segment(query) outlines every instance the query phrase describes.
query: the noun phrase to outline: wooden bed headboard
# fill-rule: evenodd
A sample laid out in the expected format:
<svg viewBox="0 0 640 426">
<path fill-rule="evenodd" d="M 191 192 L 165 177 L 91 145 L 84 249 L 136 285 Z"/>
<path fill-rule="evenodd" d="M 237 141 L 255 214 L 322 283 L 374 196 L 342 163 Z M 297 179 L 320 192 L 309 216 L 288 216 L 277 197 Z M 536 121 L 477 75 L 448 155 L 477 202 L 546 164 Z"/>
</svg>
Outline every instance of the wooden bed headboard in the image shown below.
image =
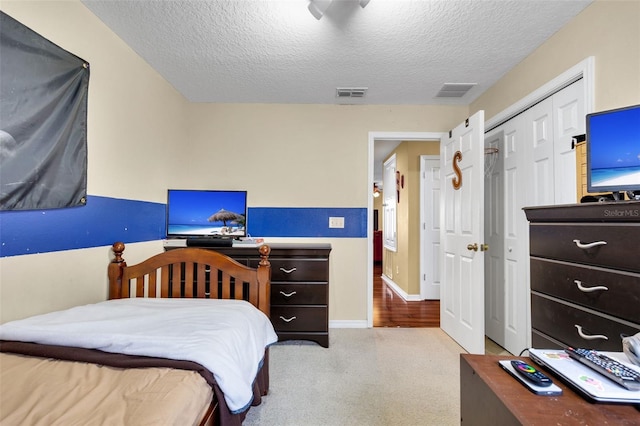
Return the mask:
<svg viewBox="0 0 640 426">
<path fill-rule="evenodd" d="M 259 247 L 260 261 L 256 269 L 241 264 L 229 257 L 213 250 L 194 248 L 173 249 L 153 256 L 136 265 L 128 266 L 122 256 L 125 246 L 123 242 L 115 242 L 112 247 L 115 257 L 108 267 L 109 283 L 109 299 L 136 297 L 242 299 L 250 302 L 268 316 L 270 315 L 270 285 L 271 269 L 269 259 L 270 247 L 266 245 Z"/>
</svg>

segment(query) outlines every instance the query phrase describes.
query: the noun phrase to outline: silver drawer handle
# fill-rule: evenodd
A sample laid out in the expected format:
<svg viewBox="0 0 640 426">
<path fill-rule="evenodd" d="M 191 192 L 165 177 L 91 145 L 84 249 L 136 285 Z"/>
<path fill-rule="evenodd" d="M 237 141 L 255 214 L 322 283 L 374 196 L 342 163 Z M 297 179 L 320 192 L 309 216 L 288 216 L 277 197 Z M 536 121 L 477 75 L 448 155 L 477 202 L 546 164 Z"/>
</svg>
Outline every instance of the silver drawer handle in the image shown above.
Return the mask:
<svg viewBox="0 0 640 426">
<path fill-rule="evenodd" d="M 608 287 L 604 286 L 585 287 L 583 286 L 581 281 L 577 280 L 573 280 L 579 290 L 586 293 L 591 292 L 603 290 L 601 291 L 608 291 Z"/>
<path fill-rule="evenodd" d="M 608 242 L 602 241 L 598 241 L 590 243 L 581 243 L 581 241 L 577 239 L 573 240 L 573 241 L 579 249 L 589 249 L 597 246 L 606 245 L 607 243 Z"/>
<path fill-rule="evenodd" d="M 297 270 L 297 269 L 298 268 L 294 267 L 290 269 L 286 269 L 281 267 L 280 270 L 281 271 L 287 274 L 289 274 Z"/>
<path fill-rule="evenodd" d="M 583 333 L 582 328 L 581 326 L 576 324 L 575 327 L 577 328 L 579 336 L 584 339 L 587 340 L 595 340 L 599 339 L 604 340 L 608 340 L 608 337 L 604 335 L 587 335 Z"/>
<path fill-rule="evenodd" d="M 282 317 L 284 316 L 280 316 L 279 318 L 284 321 L 288 323 L 296 319 L 296 317 L 294 316 L 290 318 L 287 318 L 289 319 Z"/>
<path fill-rule="evenodd" d="M 296 294 L 298 293 L 295 291 L 290 292 L 292 293 L 286 293 L 282 291 L 280 291 L 280 294 L 287 298 L 292 296 Z"/>
</svg>

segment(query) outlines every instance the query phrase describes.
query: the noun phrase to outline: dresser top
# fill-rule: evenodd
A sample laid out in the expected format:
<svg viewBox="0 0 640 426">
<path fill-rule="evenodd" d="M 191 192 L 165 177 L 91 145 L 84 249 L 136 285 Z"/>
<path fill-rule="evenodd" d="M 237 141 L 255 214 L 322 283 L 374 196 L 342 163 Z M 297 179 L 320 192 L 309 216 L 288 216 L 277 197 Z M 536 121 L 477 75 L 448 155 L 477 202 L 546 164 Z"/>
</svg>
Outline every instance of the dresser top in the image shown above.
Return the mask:
<svg viewBox="0 0 640 426">
<path fill-rule="evenodd" d="M 524 209 L 527 219 L 531 222 L 636 222 L 640 222 L 640 201 L 620 201 L 618 202 L 602 202 L 575 204 L 526 207 Z"/>
</svg>

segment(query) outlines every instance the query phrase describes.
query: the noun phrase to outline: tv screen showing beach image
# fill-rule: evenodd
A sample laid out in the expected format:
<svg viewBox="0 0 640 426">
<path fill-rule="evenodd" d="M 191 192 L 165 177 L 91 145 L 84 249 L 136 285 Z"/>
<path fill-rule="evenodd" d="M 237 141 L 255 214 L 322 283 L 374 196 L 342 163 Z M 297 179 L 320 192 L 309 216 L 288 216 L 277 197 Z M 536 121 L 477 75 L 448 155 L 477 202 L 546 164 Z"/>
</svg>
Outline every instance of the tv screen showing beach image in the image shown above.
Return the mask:
<svg viewBox="0 0 640 426">
<path fill-rule="evenodd" d="M 638 189 L 640 185 L 640 106 L 629 108 L 591 115 L 588 120 L 588 148 L 590 188 L 604 190 L 613 190 Z"/>
<path fill-rule="evenodd" d="M 167 205 L 167 237 L 207 236 L 216 237 L 241 237 L 246 236 L 246 227 L 247 195 L 246 191 L 217 191 L 195 190 L 169 190 Z"/>
</svg>

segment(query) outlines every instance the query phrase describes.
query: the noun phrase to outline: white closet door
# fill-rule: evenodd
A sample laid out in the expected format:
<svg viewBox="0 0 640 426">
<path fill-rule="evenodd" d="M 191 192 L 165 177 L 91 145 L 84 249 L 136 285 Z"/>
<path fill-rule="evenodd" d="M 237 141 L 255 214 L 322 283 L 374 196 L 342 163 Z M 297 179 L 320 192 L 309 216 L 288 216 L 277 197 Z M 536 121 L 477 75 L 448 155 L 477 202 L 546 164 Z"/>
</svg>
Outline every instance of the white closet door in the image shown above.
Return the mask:
<svg viewBox="0 0 640 426">
<path fill-rule="evenodd" d="M 524 206 L 575 203 L 575 151 L 571 149 L 571 137 L 584 133 L 584 115 L 583 80 L 579 80 L 494 129 L 485 140 L 486 147 L 491 145 L 499 132 L 504 133 L 504 146 L 500 151 L 502 176 L 493 175 L 487 182 L 487 214 L 494 216 L 487 220 L 487 232 L 492 241 L 490 247 L 491 261 L 487 261 L 485 317 L 487 336 L 512 353 L 517 354 L 530 345 L 529 246 L 528 223 L 522 209 Z M 495 252 L 501 245 L 493 240 L 499 239 L 500 214 L 489 211 L 499 205 L 496 186 L 502 185 L 504 201 L 502 259 Z M 501 267 L 504 283 L 500 278 Z"/>
<path fill-rule="evenodd" d="M 503 347 L 513 354 L 517 354 L 528 346 L 530 331 L 528 318 L 529 314 L 528 257 L 528 224 L 522 209 L 526 204 L 532 187 L 528 181 L 528 163 L 532 161 L 528 152 L 527 139 L 528 127 L 525 113 L 524 117 L 519 120 L 512 120 L 504 124 L 505 142 L 504 156 L 505 186 L 505 240 L 504 245 L 505 307 L 505 322 L 503 332 L 505 342 Z"/>
<path fill-rule="evenodd" d="M 554 193 L 555 197 L 554 204 L 563 204 L 579 202 L 576 198 L 576 166 L 575 151 L 572 147 L 572 137 L 585 133 L 585 117 L 583 80 L 581 79 L 552 96 L 554 121 L 554 171 L 555 181 Z"/>
<path fill-rule="evenodd" d="M 554 169 L 553 110 L 552 98 L 548 98 L 534 106 L 524 114 L 526 122 L 528 121 L 531 131 L 527 136 L 529 137 L 529 154 L 532 161 L 529 166 L 532 173 L 528 174 L 529 181 L 526 186 L 528 193 L 527 201 L 529 206 L 548 205 L 554 204 L 555 197 L 554 192 L 555 185 L 554 180 Z"/>
<path fill-rule="evenodd" d="M 485 255 L 485 332 L 487 337 L 504 347 L 505 309 L 504 249 L 505 237 L 504 217 L 505 213 L 504 206 L 504 176 L 503 167 L 505 151 L 504 131 L 497 131 L 485 137 L 485 149 L 498 149 L 498 155 L 485 153 L 485 164 L 493 162 L 492 169 L 485 173 L 485 240 L 489 246 L 489 250 Z"/>
</svg>

